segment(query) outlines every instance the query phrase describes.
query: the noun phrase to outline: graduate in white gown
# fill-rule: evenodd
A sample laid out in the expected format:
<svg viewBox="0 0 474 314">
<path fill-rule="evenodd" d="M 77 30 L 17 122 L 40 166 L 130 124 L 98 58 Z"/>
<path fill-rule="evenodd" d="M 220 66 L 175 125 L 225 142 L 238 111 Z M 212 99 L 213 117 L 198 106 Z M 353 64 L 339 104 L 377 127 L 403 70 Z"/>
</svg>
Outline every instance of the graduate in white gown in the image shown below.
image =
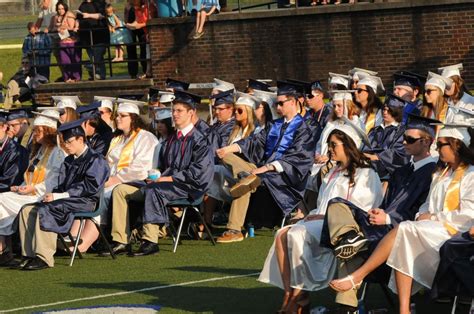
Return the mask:
<svg viewBox="0 0 474 314">
<path fill-rule="evenodd" d="M 410 313 L 410 295 L 418 291 L 421 286 L 431 288 L 439 262 L 439 250 L 442 244 L 457 234 L 465 232 L 471 227 L 474 221 L 474 150 L 473 129 L 454 124 L 446 125 L 439 132 L 437 143 L 440 160 L 448 165 L 434 176 L 426 203 L 421 206 L 415 221 L 405 221 L 401 223 L 384 237 L 368 260 L 352 274 L 342 279 L 332 281 L 330 286 L 337 291 L 346 291 L 358 286 L 369 273 L 385 262 L 393 269 L 389 285 L 391 289 L 398 293 L 400 305 L 400 313 Z"/>
<path fill-rule="evenodd" d="M 56 142 L 57 134 L 57 126 L 59 119 L 59 112 L 55 110 L 44 110 L 40 113 L 36 112 L 36 117 L 33 123 L 33 139 L 32 150 L 30 155 L 28 168 L 24 176 L 24 183 L 20 186 L 10 186 L 10 192 L 5 192 L 0 194 L 0 251 L 10 257 L 10 252 L 4 250 L 9 236 L 15 232 L 13 223 L 20 209 L 26 204 L 37 202 L 45 194 L 51 192 L 57 182 L 59 173 L 59 169 L 66 155 L 58 147 Z M 0 259 L 6 262 L 9 258 Z"/>
<path fill-rule="evenodd" d="M 311 211 L 307 217 L 296 224 L 283 228 L 276 234 L 275 241 L 270 250 L 259 278 L 259 281 L 272 284 L 285 290 L 282 311 L 292 312 L 299 308 L 309 307 L 308 294 L 301 290 L 313 291 L 325 288 L 333 277 L 336 269 L 336 261 L 332 250 L 319 246 L 324 215 L 329 201 L 336 197 L 341 197 L 366 210 L 379 206 L 382 200 L 382 187 L 379 177 L 359 150 L 362 144 L 362 139 L 365 134 L 363 130 L 350 123 L 347 123 L 332 131 L 328 139 L 329 150 L 331 158 L 336 164 L 326 175 L 323 179 L 317 202 L 317 208 Z"/>
</svg>

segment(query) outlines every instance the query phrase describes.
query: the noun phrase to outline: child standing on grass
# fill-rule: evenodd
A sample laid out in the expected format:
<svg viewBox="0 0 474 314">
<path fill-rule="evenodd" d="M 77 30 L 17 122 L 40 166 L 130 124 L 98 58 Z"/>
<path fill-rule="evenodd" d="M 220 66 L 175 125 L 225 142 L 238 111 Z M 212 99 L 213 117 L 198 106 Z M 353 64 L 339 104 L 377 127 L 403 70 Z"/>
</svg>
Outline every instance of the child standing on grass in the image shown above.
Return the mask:
<svg viewBox="0 0 474 314">
<path fill-rule="evenodd" d="M 117 16 L 114 12 L 114 10 L 111 4 L 106 4 L 106 10 L 107 18 L 110 34 L 110 43 L 115 46 L 115 58 L 111 61 L 114 62 L 123 61 L 123 53 L 124 55 L 123 49 L 121 45 L 126 44 L 130 44 L 132 41 L 131 35 L 129 30 L 124 27 L 123 23 Z"/>
<path fill-rule="evenodd" d="M 198 39 L 204 35 L 204 31 L 203 28 L 207 17 L 214 13 L 214 12 L 218 13 L 220 10 L 219 0 L 202 0 L 200 6 L 198 3 L 198 8 L 196 18 L 196 28 L 195 26 L 196 31 L 195 35 L 193 37 L 194 39 Z"/>
</svg>

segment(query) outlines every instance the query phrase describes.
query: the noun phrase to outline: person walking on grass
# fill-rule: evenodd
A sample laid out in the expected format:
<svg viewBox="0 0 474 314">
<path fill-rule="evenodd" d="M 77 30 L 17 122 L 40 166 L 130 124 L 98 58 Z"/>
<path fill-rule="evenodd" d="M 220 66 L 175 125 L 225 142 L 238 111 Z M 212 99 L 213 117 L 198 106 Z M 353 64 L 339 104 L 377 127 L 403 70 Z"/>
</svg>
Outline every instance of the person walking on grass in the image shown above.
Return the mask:
<svg viewBox="0 0 474 314">
<path fill-rule="evenodd" d="M 203 30 L 205 22 L 207 17 L 214 13 L 214 12 L 219 13 L 220 9 L 219 1 L 217 0 L 202 0 L 202 2 L 199 9 L 198 10 L 196 17 L 195 35 L 193 37 L 194 39 L 198 39 L 204 35 L 204 30 Z"/>
</svg>

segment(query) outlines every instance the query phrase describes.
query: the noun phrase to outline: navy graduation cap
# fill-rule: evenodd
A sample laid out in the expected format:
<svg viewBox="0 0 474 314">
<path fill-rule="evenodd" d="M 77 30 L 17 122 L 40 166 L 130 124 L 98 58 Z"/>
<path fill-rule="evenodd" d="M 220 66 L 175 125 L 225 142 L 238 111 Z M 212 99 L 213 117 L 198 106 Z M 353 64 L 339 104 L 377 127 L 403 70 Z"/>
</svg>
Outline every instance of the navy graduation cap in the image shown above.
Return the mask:
<svg viewBox="0 0 474 314">
<path fill-rule="evenodd" d="M 310 82 L 303 81 L 291 79 L 287 79 L 288 82 L 296 84 L 300 86 L 300 89 L 304 95 L 310 95 L 312 91 L 312 83 Z"/>
<path fill-rule="evenodd" d="M 311 90 L 319 90 L 323 92 L 324 90 L 320 81 L 318 80 L 311 82 Z"/>
<path fill-rule="evenodd" d="M 8 110 L 6 120 L 8 121 L 12 121 L 18 119 L 28 119 L 29 117 L 27 110 L 22 108 L 17 108 L 19 109 L 10 109 Z"/>
<path fill-rule="evenodd" d="M 116 98 L 128 99 L 131 100 L 140 101 L 143 97 L 143 95 L 141 94 L 126 94 L 124 95 L 120 95 Z"/>
<path fill-rule="evenodd" d="M 414 75 L 410 75 L 405 71 L 405 72 L 394 73 L 394 80 L 393 85 L 396 86 L 408 86 L 412 88 L 419 88 L 422 86 L 421 81 L 418 77 Z"/>
<path fill-rule="evenodd" d="M 269 85 L 264 82 L 257 80 L 253 79 L 249 79 L 248 82 L 248 88 L 254 89 L 255 90 L 266 91 L 270 91 L 270 85 Z"/>
<path fill-rule="evenodd" d="M 189 88 L 190 83 L 185 82 L 176 80 L 175 79 L 167 78 L 165 85 L 167 88 L 171 88 L 175 90 L 179 90 L 184 91 L 188 90 Z"/>
<path fill-rule="evenodd" d="M 81 124 L 87 120 L 82 118 L 77 120 L 70 122 L 62 124 L 58 129 L 58 130 L 62 135 L 64 141 L 66 141 L 70 138 L 76 136 L 80 136 L 85 137 L 85 132 Z"/>
<path fill-rule="evenodd" d="M 281 96 L 284 95 L 289 96 L 300 97 L 303 93 L 304 95 L 304 87 L 301 85 L 293 82 L 285 81 L 277 81 L 277 96 Z"/>
<path fill-rule="evenodd" d="M 160 95 L 160 89 L 155 87 L 150 87 L 149 90 L 148 94 L 149 98 L 150 101 L 153 102 L 159 101 Z"/>
<path fill-rule="evenodd" d="M 222 92 L 210 96 L 210 99 L 215 99 L 214 106 L 217 106 L 223 104 L 234 104 L 234 91 L 235 90 L 232 89 Z"/>
<path fill-rule="evenodd" d="M 200 103 L 201 101 L 201 96 L 197 95 L 181 90 L 175 90 L 174 95 L 175 95 L 175 99 L 173 101 L 174 104 L 179 103 L 183 103 L 188 105 L 195 109 Z"/>
<path fill-rule="evenodd" d="M 7 112 L 3 111 L 0 111 L 0 123 L 6 123 L 7 121 Z"/>
<path fill-rule="evenodd" d="M 391 109 L 403 108 L 406 105 L 407 101 L 393 94 L 389 93 L 387 93 L 387 94 L 384 101 L 384 105 L 389 107 Z"/>
<path fill-rule="evenodd" d="M 406 127 L 407 131 L 409 129 L 418 129 L 426 132 L 432 136 L 434 139 L 436 132 L 436 125 L 442 124 L 442 122 L 438 120 L 428 118 L 417 115 L 411 114 L 409 114 L 407 123 Z"/>
<path fill-rule="evenodd" d="M 101 102 L 99 101 L 94 101 L 94 102 L 88 105 L 78 107 L 76 111 L 80 116 L 81 118 L 88 119 L 92 119 L 100 116 L 99 108 L 101 107 Z"/>
</svg>

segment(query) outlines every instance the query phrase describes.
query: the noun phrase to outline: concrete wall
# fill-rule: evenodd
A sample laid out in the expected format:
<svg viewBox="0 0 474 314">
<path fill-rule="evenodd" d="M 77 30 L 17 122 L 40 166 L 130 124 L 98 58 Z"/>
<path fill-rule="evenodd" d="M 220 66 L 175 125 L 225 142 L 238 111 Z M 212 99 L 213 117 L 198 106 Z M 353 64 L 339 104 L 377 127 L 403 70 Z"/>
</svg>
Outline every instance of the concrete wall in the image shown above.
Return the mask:
<svg viewBox="0 0 474 314">
<path fill-rule="evenodd" d="M 386 84 L 390 85 L 391 75 L 397 70 L 409 70 L 423 74 L 440 66 L 463 61 L 465 68 L 464 76 L 469 86 L 474 86 L 474 0 L 413 0 L 400 2 L 378 3 L 361 3 L 357 5 L 345 5 L 310 8 L 284 9 L 238 13 L 222 13 L 211 17 L 205 28 L 206 35 L 196 41 L 192 39 L 194 24 L 193 18 L 152 19 L 149 24 L 154 82 L 160 84 L 169 76 L 197 83 L 209 82 L 215 77 L 235 82 L 242 88 L 248 78 L 268 78 L 272 79 L 291 78 L 307 80 L 320 79 L 325 83 L 329 71 L 343 73 L 356 66 L 378 71 Z"/>
</svg>

